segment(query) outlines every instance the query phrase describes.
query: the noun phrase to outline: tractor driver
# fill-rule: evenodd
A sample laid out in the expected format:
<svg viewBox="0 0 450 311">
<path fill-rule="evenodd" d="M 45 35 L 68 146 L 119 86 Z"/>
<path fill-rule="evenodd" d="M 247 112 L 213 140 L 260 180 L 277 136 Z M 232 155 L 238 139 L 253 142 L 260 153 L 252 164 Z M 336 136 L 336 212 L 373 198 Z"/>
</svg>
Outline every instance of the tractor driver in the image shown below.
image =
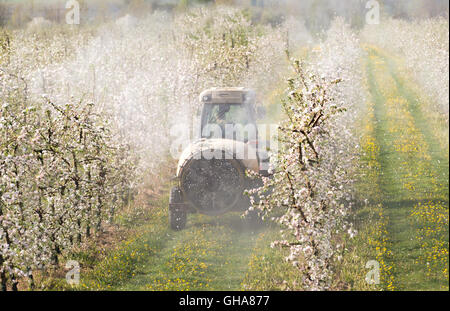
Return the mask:
<svg viewBox="0 0 450 311">
<path fill-rule="evenodd" d="M 248 140 L 248 133 L 242 128 L 248 124 L 248 119 L 244 109 L 240 105 L 224 104 L 219 104 L 214 107 L 209 123 L 210 124 L 214 124 L 219 126 L 221 133 L 214 133 L 222 138 L 233 137 L 233 139 L 237 139 L 245 141 Z M 232 127 L 228 128 L 234 132 L 230 133 L 226 133 L 228 123 Z M 238 124 L 242 126 L 235 128 L 234 126 Z"/>
<path fill-rule="evenodd" d="M 220 126 L 222 133 L 222 138 L 225 138 L 225 126 L 227 123 L 227 114 L 230 110 L 230 105 L 224 104 L 220 104 L 215 117 L 215 123 Z"/>
<path fill-rule="evenodd" d="M 230 105 L 222 104 L 220 105 L 219 106 L 219 110 L 218 108 L 217 114 L 215 119 L 217 124 L 225 124 L 226 120 L 226 115 L 230 110 Z"/>
</svg>

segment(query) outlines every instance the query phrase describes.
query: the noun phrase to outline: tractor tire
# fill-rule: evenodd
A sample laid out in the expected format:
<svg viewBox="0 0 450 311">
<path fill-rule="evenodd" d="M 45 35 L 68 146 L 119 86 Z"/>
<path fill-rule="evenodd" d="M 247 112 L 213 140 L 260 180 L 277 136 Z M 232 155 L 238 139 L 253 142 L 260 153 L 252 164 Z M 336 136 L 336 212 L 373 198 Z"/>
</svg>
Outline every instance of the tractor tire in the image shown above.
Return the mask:
<svg viewBox="0 0 450 311">
<path fill-rule="evenodd" d="M 177 231 L 183 230 L 185 228 L 187 220 L 187 213 L 185 209 L 180 206 L 183 202 L 181 196 L 181 191 L 177 186 L 171 189 L 169 201 L 169 223 L 172 230 Z"/>
</svg>

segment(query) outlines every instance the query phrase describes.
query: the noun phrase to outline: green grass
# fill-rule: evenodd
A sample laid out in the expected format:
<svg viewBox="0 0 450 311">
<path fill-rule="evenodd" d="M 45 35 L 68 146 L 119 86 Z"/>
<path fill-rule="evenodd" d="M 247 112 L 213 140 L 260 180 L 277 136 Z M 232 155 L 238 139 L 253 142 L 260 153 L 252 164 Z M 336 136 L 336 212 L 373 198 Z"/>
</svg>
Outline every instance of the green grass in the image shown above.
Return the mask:
<svg viewBox="0 0 450 311">
<path fill-rule="evenodd" d="M 168 197 L 165 196 L 153 201 L 153 206 L 148 215 L 145 216 L 146 221 L 144 225 L 140 225 L 138 220 L 137 227 L 132 230 L 136 233 L 131 234 L 126 240 L 119 243 L 112 249 L 104 252 L 97 249 L 96 252 L 102 252 L 100 260 L 96 262 L 92 270 L 82 273 L 80 286 L 75 289 L 82 290 L 106 290 L 113 289 L 122 284 L 126 283 L 136 275 L 147 263 L 148 259 L 158 255 L 160 251 L 164 248 L 169 238 L 169 229 L 167 225 L 166 217 Z M 75 254 L 75 258 L 80 259 L 81 265 L 86 265 L 87 262 Z M 126 215 L 119 220 L 129 225 L 131 220 L 124 219 Z M 135 215 L 131 214 L 128 216 L 135 219 Z"/>
<path fill-rule="evenodd" d="M 288 256 L 288 250 L 284 249 L 267 247 L 268 242 L 280 239 L 280 234 L 278 230 L 268 230 L 259 235 L 249 262 L 248 269 L 242 284 L 242 289 L 255 291 L 274 290 L 302 290 L 302 280 L 297 268 L 290 263 L 286 262 L 284 258 Z"/>
<path fill-rule="evenodd" d="M 218 217 L 209 217 L 201 215 L 190 215 L 187 228 L 179 232 L 167 231 L 167 242 L 162 250 L 153 256 L 148 256 L 146 262 L 130 281 L 116 288 L 122 290 L 238 290 L 248 267 L 248 261 L 257 237 L 260 231 L 267 228 L 255 228 L 246 224 L 238 212 Z"/>
<path fill-rule="evenodd" d="M 433 132 L 428 119 L 422 108 L 423 103 L 414 91 L 407 86 L 397 70 L 397 64 L 391 59 L 375 50 L 369 50 L 370 56 L 367 65 L 367 71 L 370 94 L 375 104 L 375 137 L 380 149 L 378 162 L 382 165 L 378 183 L 382 194 L 381 202 L 385 209 L 389 220 L 387 228 L 392 246 L 391 250 L 393 255 L 389 262 L 394 268 L 395 287 L 400 290 L 433 290 L 448 287 L 448 279 L 431 277 L 426 272 L 426 263 L 420 260 L 425 254 L 427 250 L 422 247 L 420 242 L 416 237 L 418 231 L 422 228 L 423 224 L 417 222 L 410 216 L 415 206 L 420 203 L 433 202 L 440 202 L 445 205 L 448 212 L 448 153 L 441 148 Z M 394 147 L 396 142 L 406 133 L 391 131 L 392 123 L 401 122 L 405 115 L 389 115 L 385 104 L 392 98 L 386 98 L 377 82 L 375 68 L 374 59 L 382 63 L 378 70 L 384 70 L 381 77 L 391 78 L 397 91 L 394 95 L 396 99 L 405 100 L 407 104 L 407 109 L 413 120 L 411 127 L 418 132 L 425 142 L 425 149 L 430 158 L 425 160 L 418 152 L 400 152 Z M 407 182 L 414 183 L 414 189 L 404 188 Z M 445 235 L 448 249 L 448 223 Z"/>
<path fill-rule="evenodd" d="M 261 240 L 261 236 L 269 232 L 275 238 L 274 232 L 278 232 L 277 226 L 265 224 L 254 225 L 241 218 L 241 213 L 232 213 L 217 217 L 212 217 L 196 214 L 189 215 L 187 227 L 179 232 L 173 231 L 169 228 L 167 216 L 168 210 L 168 197 L 164 196 L 153 201 L 150 213 L 145 215 L 146 221 L 139 221 L 134 214 L 120 216 L 118 220 L 125 226 L 131 226 L 136 222 L 135 233 L 111 250 L 101 256 L 101 260 L 96 262 L 92 270 L 82 273 L 81 285 L 73 289 L 84 290 L 243 290 L 242 282 L 248 274 L 252 252 L 269 249 L 271 240 L 267 239 Z M 90 249 L 71 255 L 85 265 L 92 264 L 92 254 L 95 250 Z M 259 245 L 255 248 L 257 240 Z"/>
</svg>

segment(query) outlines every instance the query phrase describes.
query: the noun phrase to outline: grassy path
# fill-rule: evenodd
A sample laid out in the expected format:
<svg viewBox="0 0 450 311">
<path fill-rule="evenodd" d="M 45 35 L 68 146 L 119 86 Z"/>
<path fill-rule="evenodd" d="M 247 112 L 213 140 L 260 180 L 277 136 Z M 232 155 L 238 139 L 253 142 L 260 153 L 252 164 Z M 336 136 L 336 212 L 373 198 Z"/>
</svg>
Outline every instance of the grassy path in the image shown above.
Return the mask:
<svg viewBox="0 0 450 311">
<path fill-rule="evenodd" d="M 257 261 L 268 254 L 273 256 L 275 252 L 270 248 L 271 239 L 264 239 L 269 234 L 271 238 L 275 238 L 279 233 L 279 228 L 266 224 L 254 225 L 241 218 L 239 213 L 231 213 L 218 217 L 210 217 L 202 215 L 189 215 L 187 227 L 183 230 L 178 232 L 172 231 L 169 227 L 167 217 L 168 198 L 164 196 L 152 202 L 152 207 L 147 213 L 147 219 L 142 219 L 139 225 L 134 218 L 129 221 L 136 233 L 131 235 L 128 239 L 119 244 L 115 250 L 110 251 L 97 263 L 92 271 L 83 274 L 79 289 L 98 290 L 177 290 L 238 290 L 246 288 L 252 288 L 256 279 L 260 279 L 259 270 L 252 269 L 251 261 Z M 75 259 L 86 261 L 81 257 Z M 280 276 L 274 275 L 276 281 Z"/>
<path fill-rule="evenodd" d="M 442 123 L 432 113 L 428 114 L 426 104 L 415 87 L 409 82 L 405 73 L 401 71 L 401 64 L 395 59 L 374 48 L 367 48 L 368 54 L 366 71 L 368 87 L 375 116 L 373 133 L 375 143 L 378 147 L 378 187 L 381 194 L 380 199 L 387 221 L 386 229 L 389 241 L 391 255 L 386 260 L 393 269 L 394 288 L 398 290 L 423 290 L 448 288 L 448 202 L 448 135 L 443 134 L 448 124 Z"/>
<path fill-rule="evenodd" d="M 166 231 L 167 238 L 164 246 L 156 255 L 147 257 L 140 269 L 135 272 L 135 276 L 130 281 L 115 289 L 124 290 L 239 290 L 247 269 L 250 256 L 261 228 L 256 230 L 250 227 L 235 213 L 216 218 L 211 218 L 200 215 L 190 215 L 187 228 L 180 232 Z"/>
<path fill-rule="evenodd" d="M 270 248 L 271 241 L 280 238 L 279 226 L 272 224 L 251 225 L 240 217 L 240 213 L 232 213 L 217 217 L 210 217 L 202 215 L 189 215 L 188 224 L 185 230 L 178 232 L 170 230 L 167 221 L 167 212 L 168 198 L 164 196 L 153 201 L 147 219 L 142 219 L 140 225 L 133 227 L 136 232 L 130 238 L 118 245 L 116 250 L 110 251 L 97 263 L 92 271 L 83 274 L 79 290 L 173 290 L 177 291 L 190 290 L 266 290 L 295 289 L 301 286 L 298 282 L 294 267 L 283 260 L 286 253 Z M 136 225 L 136 221 L 131 219 L 130 224 Z M 80 257 L 81 262 L 87 261 Z"/>
</svg>

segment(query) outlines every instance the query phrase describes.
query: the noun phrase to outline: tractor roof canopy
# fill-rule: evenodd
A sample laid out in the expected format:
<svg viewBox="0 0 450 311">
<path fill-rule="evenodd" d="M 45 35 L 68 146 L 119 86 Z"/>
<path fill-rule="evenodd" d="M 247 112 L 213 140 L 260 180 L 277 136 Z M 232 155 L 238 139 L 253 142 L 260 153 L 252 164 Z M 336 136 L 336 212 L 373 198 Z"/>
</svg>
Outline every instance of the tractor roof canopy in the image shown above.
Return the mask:
<svg viewBox="0 0 450 311">
<path fill-rule="evenodd" d="M 200 101 L 205 104 L 253 104 L 255 99 L 255 92 L 250 89 L 242 87 L 229 87 L 227 88 L 213 88 L 203 91 L 200 95 Z"/>
</svg>

